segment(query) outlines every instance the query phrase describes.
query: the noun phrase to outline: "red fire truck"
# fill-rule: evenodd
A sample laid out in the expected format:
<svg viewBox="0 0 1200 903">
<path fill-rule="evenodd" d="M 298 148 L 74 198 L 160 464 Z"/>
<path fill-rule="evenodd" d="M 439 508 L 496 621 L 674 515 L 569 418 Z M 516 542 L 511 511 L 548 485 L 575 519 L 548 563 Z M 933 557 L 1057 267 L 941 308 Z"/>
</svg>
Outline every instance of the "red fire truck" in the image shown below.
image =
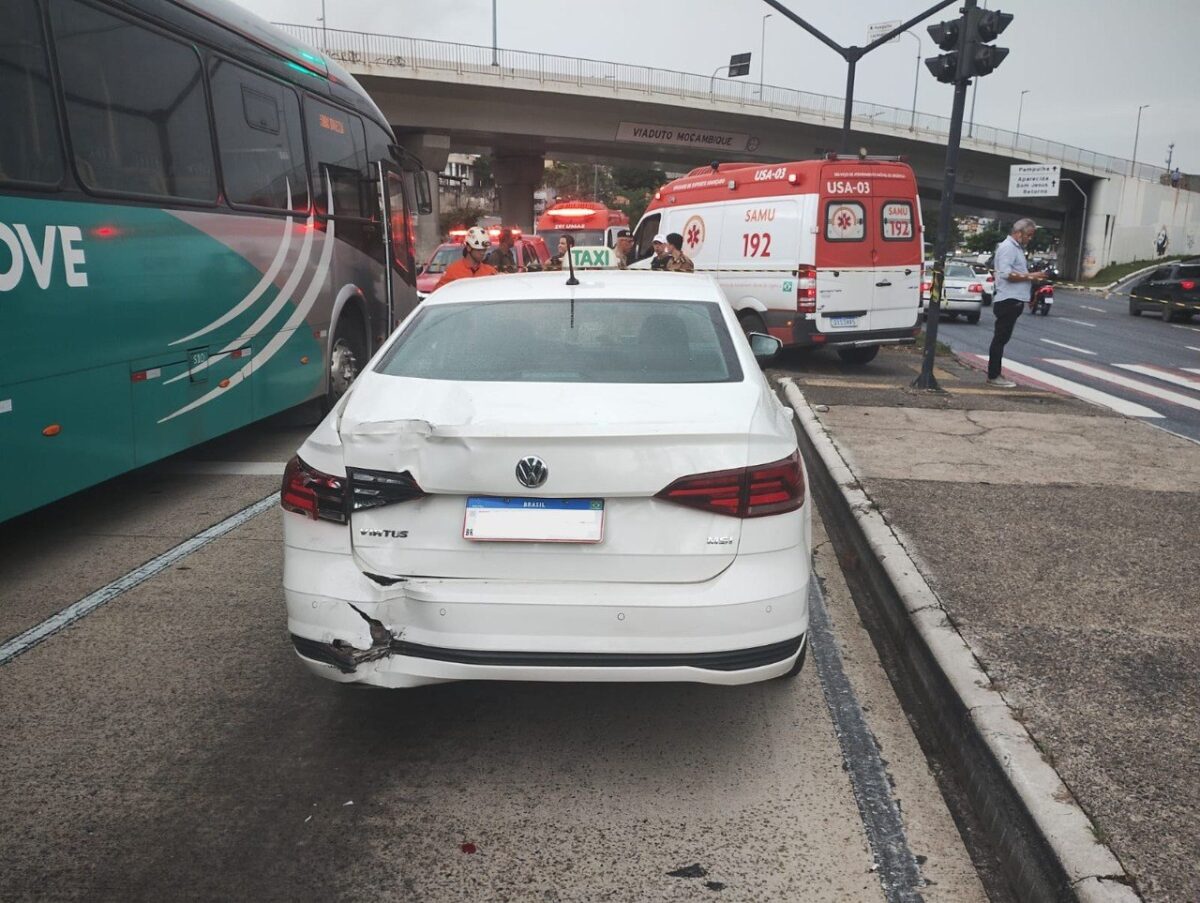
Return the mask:
<svg viewBox="0 0 1200 903">
<path fill-rule="evenodd" d="M 548 208 L 537 220 L 535 232 L 543 237 L 552 250 L 557 246 L 557 236 L 567 232 L 573 235 L 576 245 L 583 246 L 604 245 L 610 247 L 615 246 L 616 234 L 620 229 L 630 227 L 627 214 L 617 210 L 611 210 L 601 203 L 577 200 L 563 200 Z"/>
</svg>

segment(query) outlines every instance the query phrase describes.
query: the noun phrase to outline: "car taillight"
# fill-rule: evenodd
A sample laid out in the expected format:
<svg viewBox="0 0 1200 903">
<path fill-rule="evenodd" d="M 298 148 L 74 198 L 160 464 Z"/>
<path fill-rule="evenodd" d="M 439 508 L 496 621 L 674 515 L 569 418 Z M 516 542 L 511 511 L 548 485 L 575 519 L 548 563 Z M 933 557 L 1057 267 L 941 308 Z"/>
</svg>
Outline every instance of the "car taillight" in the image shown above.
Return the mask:
<svg viewBox="0 0 1200 903">
<path fill-rule="evenodd" d="M 921 292 L 929 292 L 931 289 L 931 282 L 921 282 Z"/>
<path fill-rule="evenodd" d="M 800 265 L 797 270 L 797 313 L 816 313 L 816 267 L 808 265 Z"/>
<path fill-rule="evenodd" d="M 980 293 L 984 290 L 982 284 L 977 283 L 973 283 L 968 286 L 967 291 L 973 293 Z"/>
<path fill-rule="evenodd" d="M 350 510 L 355 512 L 365 509 L 379 507 L 418 499 L 424 496 L 424 492 L 409 471 L 395 472 L 348 468 Z"/>
<path fill-rule="evenodd" d="M 314 520 L 321 519 L 343 524 L 348 522 L 344 479 L 318 471 L 306 464 L 298 456 L 294 456 L 286 466 L 281 489 L 281 507 L 285 510 L 304 515 Z"/>
<path fill-rule="evenodd" d="M 656 494 L 657 498 L 702 510 L 743 518 L 766 516 L 795 510 L 803 505 L 805 498 L 805 484 L 798 451 L 787 458 L 769 464 L 694 475 L 678 479 Z"/>
<path fill-rule="evenodd" d="M 1182 280 L 1180 283 L 1180 288 L 1185 291 L 1192 291 L 1196 289 L 1196 284 L 1197 284 L 1195 280 Z"/>
</svg>

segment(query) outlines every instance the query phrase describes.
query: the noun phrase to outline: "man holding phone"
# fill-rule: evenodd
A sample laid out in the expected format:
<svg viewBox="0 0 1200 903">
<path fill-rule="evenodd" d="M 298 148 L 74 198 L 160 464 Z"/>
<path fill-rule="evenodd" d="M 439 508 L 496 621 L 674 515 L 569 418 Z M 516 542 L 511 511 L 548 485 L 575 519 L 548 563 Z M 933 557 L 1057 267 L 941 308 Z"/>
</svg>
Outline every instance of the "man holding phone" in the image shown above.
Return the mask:
<svg viewBox="0 0 1200 903">
<path fill-rule="evenodd" d="M 990 346 L 987 385 L 1010 388 L 1016 385 L 1002 376 L 1003 351 L 1012 334 L 1016 322 L 1029 300 L 1032 281 L 1049 279 L 1046 271 L 1029 272 L 1025 255 L 1025 248 L 1035 235 L 1037 227 L 1033 219 L 1021 218 L 1013 225 L 1010 235 L 997 246 L 994 258 L 995 288 L 993 311 L 995 318 L 994 335 Z"/>
</svg>

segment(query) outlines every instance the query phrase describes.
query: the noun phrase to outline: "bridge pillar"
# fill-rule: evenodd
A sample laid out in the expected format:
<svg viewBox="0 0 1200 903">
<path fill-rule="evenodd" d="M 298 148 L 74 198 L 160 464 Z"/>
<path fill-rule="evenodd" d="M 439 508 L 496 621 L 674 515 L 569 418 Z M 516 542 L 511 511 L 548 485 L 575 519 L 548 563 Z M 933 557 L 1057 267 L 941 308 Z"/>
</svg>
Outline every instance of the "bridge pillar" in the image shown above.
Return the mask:
<svg viewBox="0 0 1200 903">
<path fill-rule="evenodd" d="M 542 182 L 544 170 L 544 158 L 539 155 L 507 155 L 499 154 L 494 158 L 493 171 L 499 197 L 501 224 L 517 226 L 527 233 L 532 233 L 534 225 L 534 192 Z"/>
<path fill-rule="evenodd" d="M 432 198 L 432 212 L 427 215 L 415 215 L 415 233 L 417 248 L 418 266 L 422 265 L 443 238 L 440 226 L 440 194 L 437 175 L 445 169 L 450 149 L 450 136 L 431 133 L 404 133 L 396 135 L 398 143 L 421 160 L 425 170 L 429 172 L 430 190 Z"/>
</svg>

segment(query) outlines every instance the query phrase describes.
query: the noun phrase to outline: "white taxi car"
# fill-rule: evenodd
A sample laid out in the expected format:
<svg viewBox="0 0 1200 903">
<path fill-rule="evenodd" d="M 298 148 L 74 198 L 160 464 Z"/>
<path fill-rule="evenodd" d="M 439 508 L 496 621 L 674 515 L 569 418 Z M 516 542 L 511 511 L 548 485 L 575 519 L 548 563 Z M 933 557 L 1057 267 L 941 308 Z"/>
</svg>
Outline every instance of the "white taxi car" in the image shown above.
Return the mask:
<svg viewBox="0 0 1200 903">
<path fill-rule="evenodd" d="M 431 295 L 399 328 L 288 465 L 282 486 L 288 626 L 296 653 L 313 672 L 336 681 L 403 687 L 459 679 L 558 681 L 687 681 L 737 685 L 798 672 L 807 649 L 811 503 L 790 412 L 776 399 L 722 291 L 709 276 L 627 271 L 578 273 L 582 284 L 571 287 L 560 272 L 455 281 Z M 750 338 L 764 356 L 778 350 L 779 340 L 761 334 Z"/>
</svg>

